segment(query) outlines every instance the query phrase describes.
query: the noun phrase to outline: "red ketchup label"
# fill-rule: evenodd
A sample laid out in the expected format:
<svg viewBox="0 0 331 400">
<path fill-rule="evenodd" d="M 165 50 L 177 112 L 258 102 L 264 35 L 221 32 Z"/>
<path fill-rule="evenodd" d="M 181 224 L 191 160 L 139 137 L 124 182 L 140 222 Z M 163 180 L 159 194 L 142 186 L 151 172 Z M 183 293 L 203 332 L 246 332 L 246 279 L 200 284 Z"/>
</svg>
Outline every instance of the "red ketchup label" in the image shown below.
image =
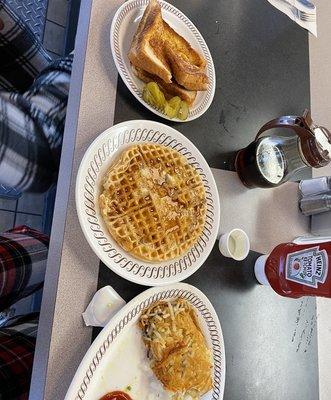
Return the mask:
<svg viewBox="0 0 331 400">
<path fill-rule="evenodd" d="M 318 296 L 331 298 L 331 274 L 329 271 L 329 265 L 331 262 L 331 241 L 327 242 L 305 244 L 285 243 L 279 245 L 267 256 L 262 256 L 256 261 L 255 268 L 256 276 L 260 283 L 265 284 L 268 282 L 273 289 L 279 294 L 286 297 L 298 298 L 304 296 Z"/>
<path fill-rule="evenodd" d="M 286 260 L 286 278 L 287 280 L 318 289 L 318 285 L 324 283 L 328 274 L 328 253 L 324 250 L 320 250 L 319 246 L 310 248 L 288 254 Z"/>
</svg>

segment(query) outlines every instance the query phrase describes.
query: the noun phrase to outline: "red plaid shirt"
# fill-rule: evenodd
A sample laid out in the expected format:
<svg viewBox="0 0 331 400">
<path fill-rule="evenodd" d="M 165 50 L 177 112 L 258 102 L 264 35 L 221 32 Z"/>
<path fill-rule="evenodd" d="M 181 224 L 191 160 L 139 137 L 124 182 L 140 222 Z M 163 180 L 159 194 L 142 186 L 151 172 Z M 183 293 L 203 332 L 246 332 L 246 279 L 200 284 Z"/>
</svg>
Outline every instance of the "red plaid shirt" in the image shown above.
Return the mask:
<svg viewBox="0 0 331 400">
<path fill-rule="evenodd" d="M 32 293 L 42 287 L 44 279 L 47 258 L 49 239 L 46 235 L 22 225 L 0 235 L 0 311 L 9 307 L 20 299 Z M 8 321 L 5 327 L 0 328 L 0 400 L 23 400 L 28 399 L 38 322 L 38 314 L 31 314 L 23 317 L 16 317 Z"/>
<path fill-rule="evenodd" d="M 0 399 L 5 400 L 27 400 L 29 396 L 29 391 L 31 375 L 32 371 L 38 319 L 38 314 L 30 314 L 30 315 L 19 318 L 14 322 L 5 328 L 0 328 Z"/>
<path fill-rule="evenodd" d="M 0 236 L 0 311 L 4 310 L 20 299 L 27 296 L 42 287 L 45 271 L 47 258 L 49 239 L 46 235 L 22 225 L 5 233 Z"/>
</svg>

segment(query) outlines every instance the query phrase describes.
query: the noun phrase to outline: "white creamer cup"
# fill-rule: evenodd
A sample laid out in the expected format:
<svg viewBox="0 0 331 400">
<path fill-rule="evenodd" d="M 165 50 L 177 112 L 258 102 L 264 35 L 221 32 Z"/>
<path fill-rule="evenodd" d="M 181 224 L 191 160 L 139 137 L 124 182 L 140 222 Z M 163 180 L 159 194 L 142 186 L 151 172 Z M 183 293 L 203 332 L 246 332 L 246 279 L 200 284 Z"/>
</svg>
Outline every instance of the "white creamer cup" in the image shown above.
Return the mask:
<svg viewBox="0 0 331 400">
<path fill-rule="evenodd" d="M 241 261 L 245 259 L 249 253 L 250 247 L 250 243 L 249 239 L 247 235 L 243 230 L 236 228 L 226 233 L 221 235 L 219 241 L 219 249 L 222 255 L 226 257 L 231 258 L 237 261 Z"/>
<path fill-rule="evenodd" d="M 86 326 L 104 327 L 110 320 L 126 303 L 116 291 L 110 286 L 105 286 L 96 292 L 88 306 L 85 311 L 82 315 Z"/>
</svg>

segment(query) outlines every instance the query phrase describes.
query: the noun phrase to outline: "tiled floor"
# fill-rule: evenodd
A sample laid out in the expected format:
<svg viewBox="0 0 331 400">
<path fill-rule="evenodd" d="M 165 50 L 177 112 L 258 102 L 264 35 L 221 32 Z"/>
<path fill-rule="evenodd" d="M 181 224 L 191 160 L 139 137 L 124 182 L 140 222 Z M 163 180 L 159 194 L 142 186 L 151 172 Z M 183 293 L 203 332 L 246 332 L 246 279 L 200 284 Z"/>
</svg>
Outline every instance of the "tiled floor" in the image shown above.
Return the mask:
<svg viewBox="0 0 331 400">
<path fill-rule="evenodd" d="M 2 210 L 6 210 L 15 211 L 16 209 L 17 204 L 17 200 L 13 199 L 1 198 L 0 196 L 0 209 Z"/>
<path fill-rule="evenodd" d="M 48 0 L 47 20 L 46 22 L 44 34 L 44 39 L 43 43 L 47 50 L 50 52 L 51 56 L 55 58 L 60 55 L 63 55 L 65 38 L 65 29 L 67 22 L 67 18 L 68 6 L 69 0 Z"/>
<path fill-rule="evenodd" d="M 11 211 L 4 210 L 0 210 L 0 232 L 3 232 L 9 229 L 13 228 L 15 219 L 15 212 Z"/>
<path fill-rule="evenodd" d="M 43 217 L 45 196 L 44 194 L 32 195 L 27 193 L 22 195 L 18 200 L 12 199 L 0 198 L 0 233 L 20 225 L 26 225 L 37 230 L 42 231 L 43 229 Z"/>
<path fill-rule="evenodd" d="M 64 46 L 65 30 L 65 28 L 51 21 L 47 20 L 45 28 L 44 39 L 44 44 L 47 50 L 48 50 L 58 55 L 62 55 L 63 50 Z"/>
<path fill-rule="evenodd" d="M 49 0 L 48 4 L 47 15 L 47 20 L 54 22 L 64 27 L 66 25 L 68 6 L 68 0 Z"/>
<path fill-rule="evenodd" d="M 22 197 L 18 200 L 17 211 L 23 213 L 28 213 L 40 215 L 43 213 L 45 200 L 44 198 L 44 194 L 27 193 L 22 195 Z"/>
</svg>

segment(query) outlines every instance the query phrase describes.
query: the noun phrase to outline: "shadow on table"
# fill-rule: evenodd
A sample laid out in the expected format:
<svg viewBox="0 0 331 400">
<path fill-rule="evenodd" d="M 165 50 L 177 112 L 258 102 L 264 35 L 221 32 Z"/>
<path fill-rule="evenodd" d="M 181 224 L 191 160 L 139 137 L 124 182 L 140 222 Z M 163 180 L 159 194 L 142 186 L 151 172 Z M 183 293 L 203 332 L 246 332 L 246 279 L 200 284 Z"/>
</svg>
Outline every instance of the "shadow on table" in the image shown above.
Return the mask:
<svg viewBox="0 0 331 400">
<path fill-rule="evenodd" d="M 200 267 L 198 271 L 184 281 L 203 289 L 204 287 L 208 288 L 209 284 L 214 287 L 220 286 L 224 289 L 235 290 L 241 292 L 248 291 L 252 289 L 258 284 L 254 275 L 254 265 L 255 261 L 260 254 L 252 251 L 245 260 L 240 262 L 227 258 L 223 257 L 218 250 L 218 241 L 217 241 L 210 255 L 204 264 Z M 130 282 L 118 276 L 102 263 L 100 263 L 99 277 L 98 284 L 98 288 L 108 285 L 113 286 L 127 302 L 143 291 L 147 289 L 147 287 Z M 219 283 L 216 286 L 215 282 Z"/>
<path fill-rule="evenodd" d="M 258 284 L 255 278 L 254 271 L 254 265 L 255 261 L 260 254 L 254 252 L 250 252 L 247 258 L 243 261 L 239 262 L 221 255 L 218 248 L 218 240 L 204 265 L 194 274 L 185 281 L 188 283 L 196 286 L 203 290 L 210 291 L 210 288 L 242 292 L 246 292 L 251 290 Z"/>
<path fill-rule="evenodd" d="M 199 270 L 186 280 L 185 282 L 197 287 L 205 293 L 211 299 L 217 297 L 219 293 L 225 294 L 226 292 L 237 293 L 244 293 L 253 290 L 258 284 L 254 275 L 254 265 L 255 261 L 260 254 L 251 251 L 248 256 L 244 261 L 240 262 L 227 258 L 223 257 L 218 250 L 218 241 L 217 241 L 209 257 Z M 102 263 L 100 263 L 99 277 L 98 282 L 98 289 L 107 285 L 111 285 L 127 302 L 149 287 L 135 284 L 120 277 Z M 96 327 L 93 332 L 93 340 L 101 330 Z"/>
</svg>

